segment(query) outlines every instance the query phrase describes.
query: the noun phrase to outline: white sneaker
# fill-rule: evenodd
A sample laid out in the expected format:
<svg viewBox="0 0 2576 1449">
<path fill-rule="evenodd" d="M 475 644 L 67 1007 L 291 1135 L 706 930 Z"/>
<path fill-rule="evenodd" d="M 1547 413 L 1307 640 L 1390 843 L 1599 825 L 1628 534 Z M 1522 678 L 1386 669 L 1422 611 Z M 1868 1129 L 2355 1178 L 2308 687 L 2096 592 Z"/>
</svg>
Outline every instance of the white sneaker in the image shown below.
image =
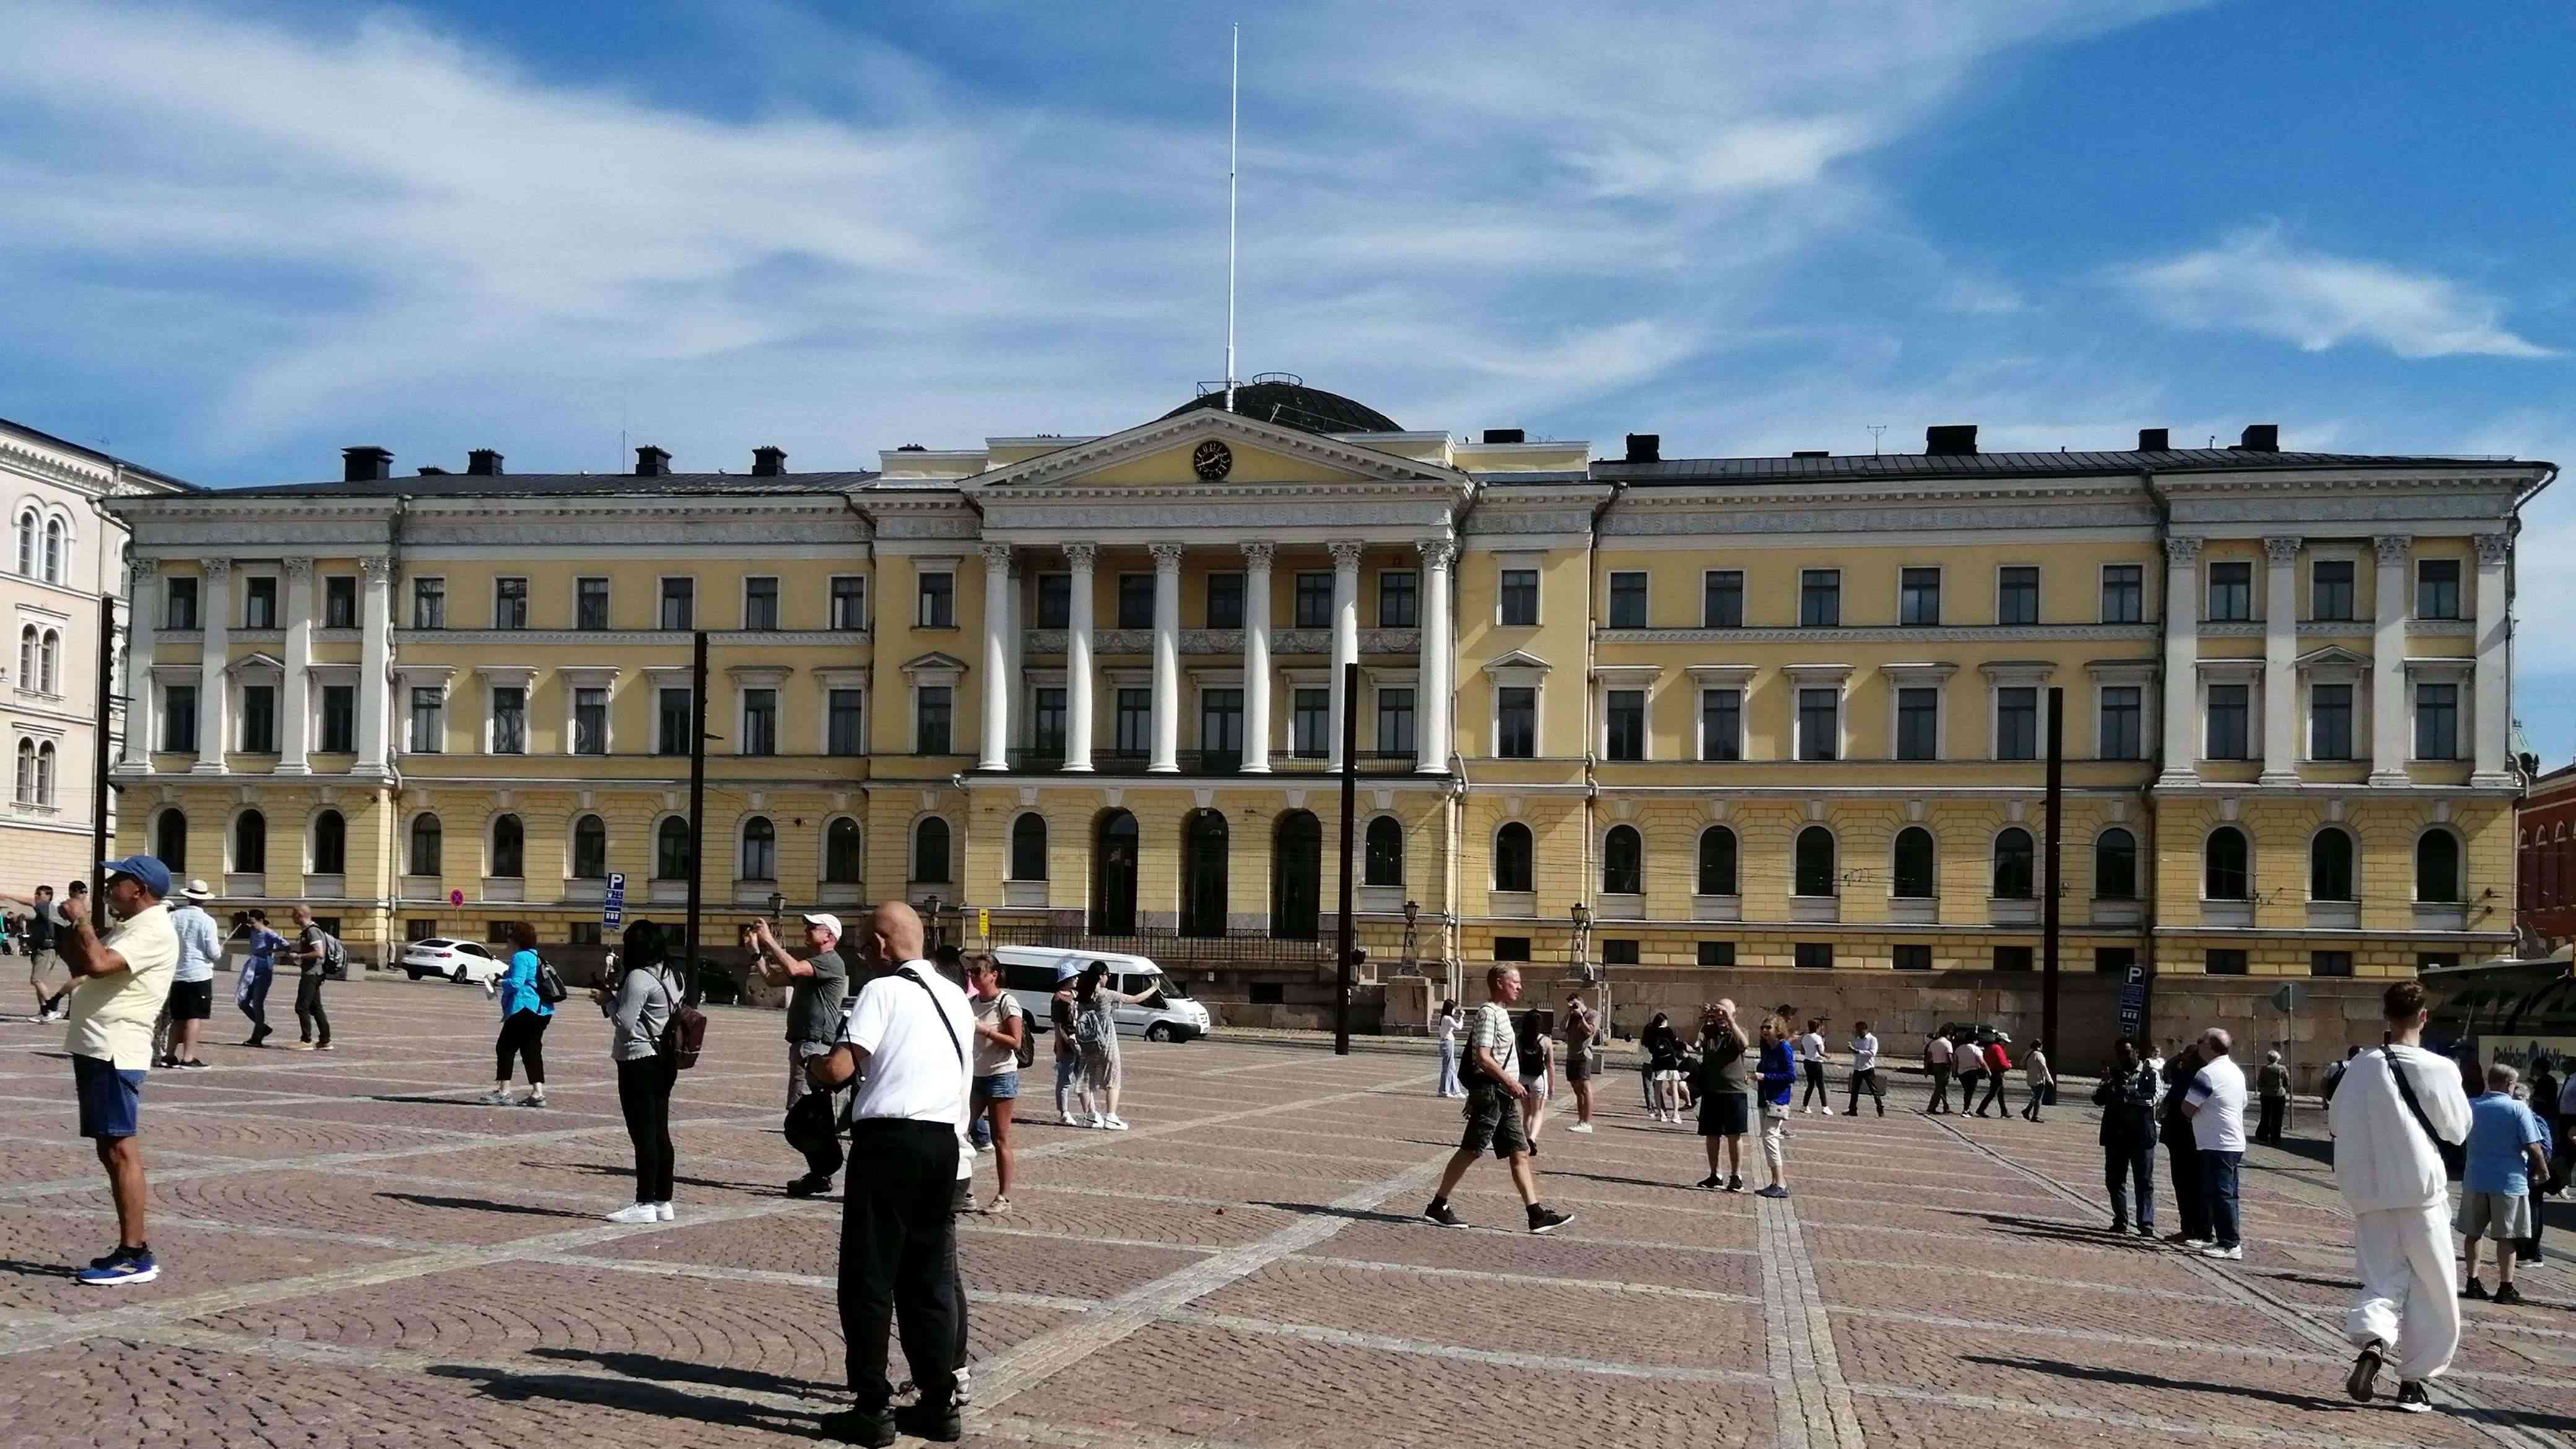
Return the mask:
<svg viewBox="0 0 2576 1449">
<path fill-rule="evenodd" d="M 653 1223 L 659 1220 L 659 1211 L 656 1205 L 651 1203 L 636 1203 L 605 1214 L 606 1221 L 626 1225 L 637 1225 Z"/>
<path fill-rule="evenodd" d="M 505 1089 L 496 1088 L 477 1099 L 478 1104 L 490 1106 L 498 1106 L 507 1105 L 509 1099 Z"/>
<path fill-rule="evenodd" d="M 1108 1120 L 1105 1114 L 1095 1113 L 1090 1114 L 1088 1121 L 1083 1125 L 1091 1129 L 1105 1129 L 1108 1125 Z"/>
<path fill-rule="evenodd" d="M 998 1196 L 982 1210 L 988 1215 L 1007 1215 L 1012 1211 L 1013 1205 L 1010 1199 L 1006 1196 Z"/>
<path fill-rule="evenodd" d="M 1594 1130 L 1593 1124 L 1578 1122 L 1569 1126 L 1566 1130 L 1572 1133 L 1581 1134 L 1592 1134 Z"/>
<path fill-rule="evenodd" d="M 670 1222 L 675 1220 L 675 1211 L 672 1203 L 668 1201 L 661 1201 L 653 1205 L 656 1219 L 661 1222 Z"/>
<path fill-rule="evenodd" d="M 2221 1247 L 2214 1244 L 2201 1250 L 2201 1256 L 2213 1259 L 2233 1261 L 2243 1259 L 2242 1246 Z"/>
<path fill-rule="evenodd" d="M 1112 1114 L 1103 1119 L 1101 1124 L 1109 1130 L 1118 1131 L 1124 1131 L 1129 1130 L 1129 1125 L 1119 1116 Z"/>
</svg>

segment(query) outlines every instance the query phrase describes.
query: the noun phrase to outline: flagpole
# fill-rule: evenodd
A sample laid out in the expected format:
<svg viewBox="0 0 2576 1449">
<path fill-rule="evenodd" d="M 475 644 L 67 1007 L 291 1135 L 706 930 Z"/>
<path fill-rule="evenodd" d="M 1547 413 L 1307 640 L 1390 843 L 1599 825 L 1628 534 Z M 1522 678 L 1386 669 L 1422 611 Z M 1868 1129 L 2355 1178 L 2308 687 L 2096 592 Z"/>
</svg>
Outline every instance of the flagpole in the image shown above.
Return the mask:
<svg viewBox="0 0 2576 1449">
<path fill-rule="evenodd" d="M 1228 286 L 1225 360 L 1226 412 L 1234 412 L 1235 403 L 1236 261 L 1237 161 L 1239 137 L 1239 103 L 1240 45 L 1239 24 L 1232 27 L 1229 126 L 1228 206 L 1229 212 Z"/>
</svg>

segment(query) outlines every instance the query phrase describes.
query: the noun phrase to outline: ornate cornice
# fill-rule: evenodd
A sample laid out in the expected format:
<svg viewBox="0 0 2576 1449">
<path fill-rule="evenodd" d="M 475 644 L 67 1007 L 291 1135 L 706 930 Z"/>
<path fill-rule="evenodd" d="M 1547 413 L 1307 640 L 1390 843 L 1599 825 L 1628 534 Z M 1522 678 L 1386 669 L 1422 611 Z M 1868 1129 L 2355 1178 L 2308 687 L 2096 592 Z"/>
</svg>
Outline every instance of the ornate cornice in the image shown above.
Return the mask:
<svg viewBox="0 0 2576 1449">
<path fill-rule="evenodd" d="M 2169 535 L 2163 542 L 2170 563 L 2176 565 L 2193 565 L 2200 559 L 2204 541 L 2200 537 L 2183 535 Z"/>
<path fill-rule="evenodd" d="M 2413 539 L 2410 535 L 2378 535 L 2373 540 L 2377 561 L 2383 565 L 2407 563 L 2412 551 Z"/>
<path fill-rule="evenodd" d="M 1916 641 L 1961 643 L 2044 642 L 2067 640 L 2154 641 L 2161 633 L 2154 624 L 1951 626 L 1923 627 L 1892 626 L 1825 628 L 1602 629 L 1597 637 L 1605 643 L 1680 644 L 1896 643 Z"/>
</svg>

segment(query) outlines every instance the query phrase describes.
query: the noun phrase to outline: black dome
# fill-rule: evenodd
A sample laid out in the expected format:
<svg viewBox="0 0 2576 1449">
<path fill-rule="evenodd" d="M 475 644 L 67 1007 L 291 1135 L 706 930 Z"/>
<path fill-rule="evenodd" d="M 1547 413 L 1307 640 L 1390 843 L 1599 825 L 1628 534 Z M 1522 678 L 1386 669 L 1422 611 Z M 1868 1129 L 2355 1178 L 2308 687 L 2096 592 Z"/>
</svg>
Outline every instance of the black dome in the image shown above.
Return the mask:
<svg viewBox="0 0 2576 1449">
<path fill-rule="evenodd" d="M 1341 395 L 1307 387 L 1293 374 L 1267 373 L 1236 386 L 1234 410 L 1238 415 L 1321 433 L 1402 432 L 1393 419 Z M 1200 409 L 1223 410 L 1226 396 L 1223 388 L 1215 388 L 1164 415 L 1167 419 Z"/>
</svg>

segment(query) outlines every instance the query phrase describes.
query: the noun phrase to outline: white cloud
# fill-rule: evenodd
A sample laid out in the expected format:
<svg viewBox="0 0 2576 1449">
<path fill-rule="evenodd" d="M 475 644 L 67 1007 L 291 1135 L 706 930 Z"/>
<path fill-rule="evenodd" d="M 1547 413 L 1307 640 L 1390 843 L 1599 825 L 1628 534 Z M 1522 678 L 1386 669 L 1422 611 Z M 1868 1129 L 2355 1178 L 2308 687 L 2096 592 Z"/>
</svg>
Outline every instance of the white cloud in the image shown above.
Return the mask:
<svg viewBox="0 0 2576 1449">
<path fill-rule="evenodd" d="M 2500 303 L 2468 286 L 2439 276 L 2297 247 L 2275 226 L 2233 232 L 2216 246 L 2119 269 L 2113 276 L 2149 310 L 2173 326 L 2192 329 L 2245 331 L 2278 338 L 2309 352 L 2321 352 L 2348 343 L 2370 343 L 2410 359 L 2465 355 L 2539 359 L 2557 354 L 2503 327 Z"/>
</svg>

